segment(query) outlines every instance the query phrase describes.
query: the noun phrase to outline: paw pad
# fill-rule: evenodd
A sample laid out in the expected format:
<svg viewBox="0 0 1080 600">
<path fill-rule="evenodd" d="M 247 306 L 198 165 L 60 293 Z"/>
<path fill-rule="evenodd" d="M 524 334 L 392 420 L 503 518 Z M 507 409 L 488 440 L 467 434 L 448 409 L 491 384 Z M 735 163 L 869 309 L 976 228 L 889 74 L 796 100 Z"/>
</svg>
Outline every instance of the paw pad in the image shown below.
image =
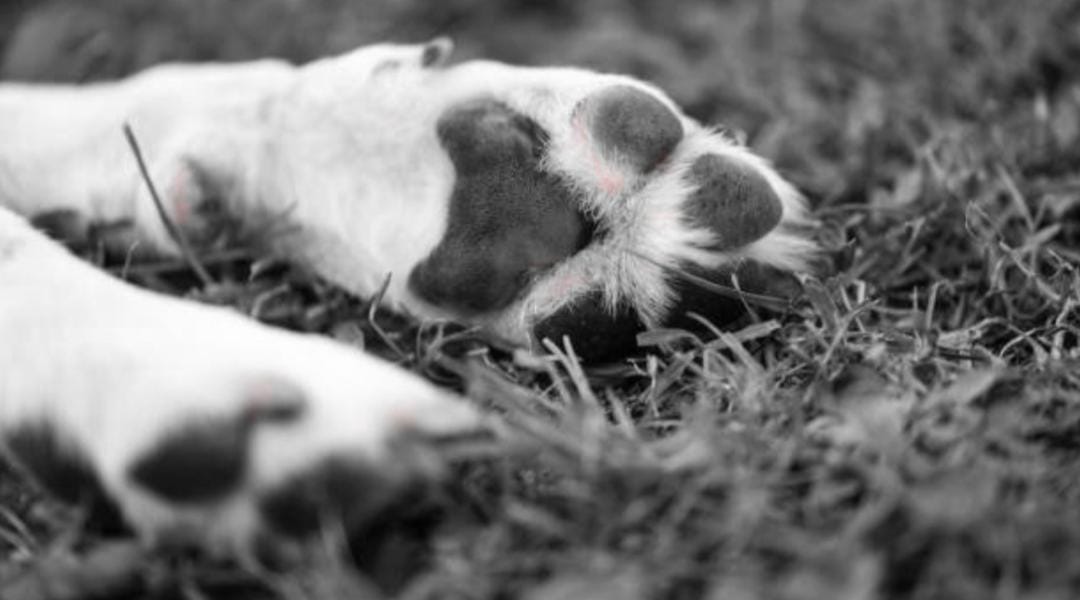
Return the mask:
<svg viewBox="0 0 1080 600">
<path fill-rule="evenodd" d="M 593 140 L 600 146 L 604 155 L 618 162 L 628 165 L 638 173 L 648 173 L 671 154 L 683 137 L 683 127 L 677 116 L 666 106 L 653 96 L 632 86 L 620 85 L 606 88 L 586 98 L 578 107 L 576 113 L 582 116 L 592 135 Z"/>
<path fill-rule="evenodd" d="M 595 291 L 589 293 L 544 319 L 534 326 L 533 333 L 537 340 L 549 339 L 561 348 L 563 335 L 570 337 L 573 348 L 580 358 L 587 362 L 605 362 L 630 354 L 637 346 L 636 335 L 645 329 L 636 311 L 629 306 L 621 305 L 613 312 L 606 305 L 602 293 Z"/>
<path fill-rule="evenodd" d="M 59 433 L 58 429 L 46 423 L 22 424 L 0 433 L 0 440 L 16 461 L 47 491 L 68 502 L 87 505 L 92 520 L 103 529 L 113 531 L 122 529 L 122 519 L 116 507 L 106 495 L 99 479 L 79 448 Z"/>
<path fill-rule="evenodd" d="M 130 466 L 129 475 L 133 482 L 165 500 L 177 503 L 191 503 L 209 501 L 228 495 L 242 482 L 246 473 L 251 438 L 257 426 L 270 423 L 279 424 L 294 422 L 303 416 L 305 402 L 299 391 L 287 387 L 283 390 L 272 388 L 265 383 L 254 389 L 241 414 L 227 417 L 192 418 L 188 423 L 176 427 Z"/>
<path fill-rule="evenodd" d="M 215 500 L 232 492 L 241 481 L 246 471 L 251 430 L 243 421 L 231 419 L 216 419 L 197 422 L 182 426 L 158 442 L 156 446 L 137 460 L 130 468 L 129 475 L 133 482 L 161 498 L 174 503 L 191 503 Z"/>
<path fill-rule="evenodd" d="M 766 179 L 751 167 L 719 155 L 709 154 L 698 158 L 691 167 L 689 175 L 697 190 L 687 201 L 685 207 L 688 215 L 696 225 L 706 228 L 716 235 L 714 249 L 723 251 L 740 247 L 759 239 L 773 229 L 780 221 L 783 211 L 781 200 Z"/>
<path fill-rule="evenodd" d="M 409 285 L 423 300 L 467 314 L 488 312 L 510 305 L 528 284 L 532 275 L 570 256 L 587 243 L 591 227 L 576 206 L 573 190 L 559 178 L 543 171 L 539 167 L 547 137 L 538 124 L 502 104 L 488 99 L 465 103 L 447 111 L 438 123 L 438 136 L 456 168 L 457 177 L 451 197 L 447 229 L 441 242 L 410 274 Z"/>
</svg>

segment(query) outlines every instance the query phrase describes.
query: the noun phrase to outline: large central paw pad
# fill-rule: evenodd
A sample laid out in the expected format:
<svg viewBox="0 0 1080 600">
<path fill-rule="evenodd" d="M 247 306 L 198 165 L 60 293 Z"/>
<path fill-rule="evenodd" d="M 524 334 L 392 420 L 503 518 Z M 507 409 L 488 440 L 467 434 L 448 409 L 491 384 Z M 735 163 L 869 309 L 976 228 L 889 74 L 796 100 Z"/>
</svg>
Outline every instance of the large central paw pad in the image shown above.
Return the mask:
<svg viewBox="0 0 1080 600">
<path fill-rule="evenodd" d="M 646 328 L 687 323 L 686 313 L 696 313 L 723 327 L 747 313 L 741 293 L 789 295 L 789 273 L 803 269 L 815 246 L 792 226 L 806 221 L 799 196 L 762 159 L 684 116 L 659 92 L 630 82 L 599 86 L 572 102 L 550 102 L 557 92 L 535 101 L 483 99 L 464 102 L 448 109 L 438 123 L 438 137 L 457 171 L 446 233 L 436 249 L 411 273 L 410 285 L 420 298 L 482 324 L 507 337 L 537 343 L 547 337 L 559 343 L 566 335 L 583 357 L 600 361 L 633 352 L 637 333 Z M 730 295 L 715 294 L 715 285 L 730 288 Z"/>
<path fill-rule="evenodd" d="M 447 112 L 438 122 L 438 136 L 456 168 L 457 178 L 450 201 L 448 226 L 443 238 L 432 254 L 411 272 L 409 284 L 425 301 L 466 314 L 482 313 L 507 307 L 526 289 L 531 279 L 580 250 L 588 241 L 591 228 L 575 200 L 575 193 L 566 181 L 541 169 L 547 137 L 537 123 L 496 101 L 485 99 L 463 104 Z"/>
</svg>

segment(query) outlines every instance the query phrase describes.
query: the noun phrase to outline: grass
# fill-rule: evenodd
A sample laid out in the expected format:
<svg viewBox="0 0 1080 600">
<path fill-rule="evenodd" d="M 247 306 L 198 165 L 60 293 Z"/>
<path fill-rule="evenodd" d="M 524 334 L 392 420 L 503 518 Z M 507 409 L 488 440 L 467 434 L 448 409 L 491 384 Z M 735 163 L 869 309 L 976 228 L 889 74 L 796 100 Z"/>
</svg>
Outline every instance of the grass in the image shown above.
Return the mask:
<svg viewBox="0 0 1080 600">
<path fill-rule="evenodd" d="M 460 468 L 455 503 L 459 519 L 436 535 L 431 562 L 396 587 L 396 597 L 569 599 L 1072 598 L 1080 596 L 1080 54 L 1080 9 L 1068 0 L 1046 0 L 1030 5 L 989 0 L 727 0 L 556 2 L 453 0 L 434 7 L 418 2 L 271 1 L 230 3 L 126 0 L 95 4 L 112 19 L 105 53 L 72 79 L 119 74 L 161 58 L 245 58 L 268 53 L 303 58 L 377 38 L 418 39 L 441 32 L 456 35 L 464 54 L 538 63 L 568 62 L 627 71 L 660 83 L 696 116 L 740 133 L 807 193 L 818 217 L 830 267 L 806 282 L 805 300 L 793 310 L 740 330 L 699 337 L 657 332 L 646 336 L 646 356 L 589 372 L 559 352 L 542 361 L 523 360 L 461 332 L 369 311 L 368 306 L 286 268 L 225 257 L 208 261 L 218 284 L 201 289 L 181 265 L 136 265 L 127 275 L 145 285 L 236 306 L 271 323 L 331 334 L 388 356 L 503 413 L 511 433 L 499 451 Z M 289 598 L 328 598 L 378 593 L 333 559 L 313 560 L 310 569 L 256 588 L 238 570 L 201 561 L 145 557 L 140 576 L 149 595 L 190 598 L 239 596 L 242 592 Z M 92 547 L 69 512 L 10 482 L 0 486 L 0 546 L 11 568 L 56 549 Z"/>
</svg>

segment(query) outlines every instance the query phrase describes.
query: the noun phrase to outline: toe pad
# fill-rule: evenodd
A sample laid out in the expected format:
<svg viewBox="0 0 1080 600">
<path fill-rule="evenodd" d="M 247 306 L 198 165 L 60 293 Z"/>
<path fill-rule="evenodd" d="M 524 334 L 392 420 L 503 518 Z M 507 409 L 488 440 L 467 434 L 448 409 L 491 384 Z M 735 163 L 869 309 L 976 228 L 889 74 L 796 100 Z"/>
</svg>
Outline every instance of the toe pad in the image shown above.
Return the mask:
<svg viewBox="0 0 1080 600">
<path fill-rule="evenodd" d="M 593 138 L 601 147 L 606 155 L 611 156 L 628 164 L 640 173 L 647 173 L 668 157 L 683 137 L 683 127 L 675 113 L 652 95 L 631 86 L 621 85 L 607 88 L 588 97 L 578 109 L 584 111 Z"/>
<path fill-rule="evenodd" d="M 691 167 L 689 175 L 698 190 L 687 200 L 686 211 L 695 224 L 711 230 L 716 236 L 714 250 L 728 250 L 740 247 L 759 239 L 773 229 L 781 220 L 783 208 L 780 198 L 765 177 L 748 165 L 741 164 L 734 159 L 714 154 L 699 157 Z"/>
</svg>

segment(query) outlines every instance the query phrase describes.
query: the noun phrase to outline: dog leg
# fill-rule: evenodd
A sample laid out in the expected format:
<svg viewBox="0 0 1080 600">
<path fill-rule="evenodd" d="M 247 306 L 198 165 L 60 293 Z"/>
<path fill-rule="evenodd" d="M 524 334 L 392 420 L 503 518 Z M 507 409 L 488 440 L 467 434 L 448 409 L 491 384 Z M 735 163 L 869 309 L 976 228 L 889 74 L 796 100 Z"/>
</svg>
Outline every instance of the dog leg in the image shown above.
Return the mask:
<svg viewBox="0 0 1080 600">
<path fill-rule="evenodd" d="M 0 378 L 0 450 L 57 495 L 76 501 L 88 499 L 111 508 L 149 544 L 193 544 L 213 551 L 248 556 L 267 549 L 279 554 L 329 520 L 357 530 L 404 493 L 438 480 L 445 440 L 480 432 L 481 421 L 467 404 L 398 368 L 323 338 L 273 330 L 224 309 L 192 304 L 134 288 L 82 263 L 12 214 L 0 209 Z"/>
</svg>

